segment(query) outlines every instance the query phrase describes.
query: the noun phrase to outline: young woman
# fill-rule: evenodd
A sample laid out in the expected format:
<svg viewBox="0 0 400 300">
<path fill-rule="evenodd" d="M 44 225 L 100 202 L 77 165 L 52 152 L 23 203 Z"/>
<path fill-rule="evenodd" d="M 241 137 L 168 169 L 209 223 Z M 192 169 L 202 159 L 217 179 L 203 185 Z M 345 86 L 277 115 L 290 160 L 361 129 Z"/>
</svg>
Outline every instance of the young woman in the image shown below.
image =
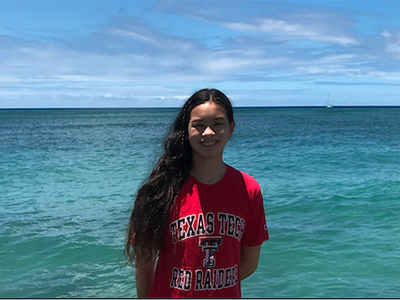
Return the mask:
<svg viewBox="0 0 400 300">
<path fill-rule="evenodd" d="M 231 103 L 223 93 L 214 89 L 203 89 L 192 95 L 184 105 L 175 120 L 164 145 L 164 151 L 146 182 L 138 191 L 128 228 L 127 241 L 125 251 L 131 261 L 135 261 L 136 284 L 138 297 L 155 297 L 159 298 L 180 297 L 222 297 L 226 298 L 241 297 L 240 281 L 250 275 L 256 270 L 259 259 L 261 244 L 268 239 L 268 233 L 260 187 L 254 178 L 225 164 L 223 160 L 223 149 L 234 132 L 235 124 Z"/>
</svg>

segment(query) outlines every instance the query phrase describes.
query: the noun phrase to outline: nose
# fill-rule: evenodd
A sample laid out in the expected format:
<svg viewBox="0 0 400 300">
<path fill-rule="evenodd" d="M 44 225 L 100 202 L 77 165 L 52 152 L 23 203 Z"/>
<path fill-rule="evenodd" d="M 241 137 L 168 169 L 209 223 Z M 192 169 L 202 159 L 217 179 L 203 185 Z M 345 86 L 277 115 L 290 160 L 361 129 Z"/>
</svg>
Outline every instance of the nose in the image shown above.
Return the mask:
<svg viewBox="0 0 400 300">
<path fill-rule="evenodd" d="M 202 136 L 209 135 L 214 135 L 215 133 L 211 127 L 209 126 L 207 127 L 206 127 L 202 134 Z"/>
</svg>

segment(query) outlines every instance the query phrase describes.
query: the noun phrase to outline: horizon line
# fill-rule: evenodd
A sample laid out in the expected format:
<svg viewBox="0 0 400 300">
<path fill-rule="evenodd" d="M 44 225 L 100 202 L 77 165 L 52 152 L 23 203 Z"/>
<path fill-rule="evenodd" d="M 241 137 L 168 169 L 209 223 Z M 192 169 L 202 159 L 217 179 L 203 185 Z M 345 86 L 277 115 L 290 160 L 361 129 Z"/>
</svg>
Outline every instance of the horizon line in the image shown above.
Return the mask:
<svg viewBox="0 0 400 300">
<path fill-rule="evenodd" d="M 323 108 L 327 109 L 332 110 L 339 108 L 400 108 L 400 105 L 345 105 L 333 106 L 332 108 L 328 108 L 325 106 L 292 106 L 287 106 L 233 106 L 234 109 L 268 109 L 291 108 Z M 176 106 L 172 107 L 33 107 L 11 108 L 0 108 L 0 112 L 2 110 L 89 110 L 94 109 L 92 110 L 99 109 L 180 109 L 182 106 Z"/>
</svg>

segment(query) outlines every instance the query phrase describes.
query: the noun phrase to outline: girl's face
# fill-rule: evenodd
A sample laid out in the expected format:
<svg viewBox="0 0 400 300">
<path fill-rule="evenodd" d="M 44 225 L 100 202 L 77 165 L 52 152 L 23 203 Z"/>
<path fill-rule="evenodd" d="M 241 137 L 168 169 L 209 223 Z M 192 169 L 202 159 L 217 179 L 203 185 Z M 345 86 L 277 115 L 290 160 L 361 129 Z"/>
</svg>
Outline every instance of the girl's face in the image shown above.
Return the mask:
<svg viewBox="0 0 400 300">
<path fill-rule="evenodd" d="M 223 150 L 233 132 L 235 126 L 235 122 L 229 123 L 225 111 L 222 107 L 211 101 L 210 101 L 203 104 L 196 106 L 191 112 L 188 128 L 188 137 L 194 156 L 199 156 L 205 158 L 209 158 L 218 156 L 222 157 Z"/>
</svg>

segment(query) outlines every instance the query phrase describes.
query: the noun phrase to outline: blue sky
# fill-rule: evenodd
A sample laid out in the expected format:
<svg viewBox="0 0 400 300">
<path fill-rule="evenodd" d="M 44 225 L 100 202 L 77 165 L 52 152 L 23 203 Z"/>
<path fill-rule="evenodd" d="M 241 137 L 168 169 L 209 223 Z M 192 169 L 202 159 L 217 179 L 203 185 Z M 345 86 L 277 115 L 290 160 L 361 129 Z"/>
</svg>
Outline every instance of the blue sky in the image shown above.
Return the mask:
<svg viewBox="0 0 400 300">
<path fill-rule="evenodd" d="M 234 1 L 230 0 L 210 1 L 175 0 L 146 1 L 57 1 L 4 1 L 0 1 L 0 108 L 85 107 L 178 107 L 196 90 L 207 87 L 220 89 L 229 96 L 235 106 L 294 106 L 325 105 L 328 92 L 332 105 L 400 105 L 400 1 Z"/>
</svg>

